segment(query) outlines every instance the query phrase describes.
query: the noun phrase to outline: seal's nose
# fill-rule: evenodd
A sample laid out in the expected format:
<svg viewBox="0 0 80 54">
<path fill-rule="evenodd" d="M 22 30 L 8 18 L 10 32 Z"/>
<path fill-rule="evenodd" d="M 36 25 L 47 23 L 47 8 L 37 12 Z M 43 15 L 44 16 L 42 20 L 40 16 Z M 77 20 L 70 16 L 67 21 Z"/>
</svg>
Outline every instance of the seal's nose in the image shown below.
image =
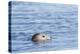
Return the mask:
<svg viewBox="0 0 80 54">
<path fill-rule="evenodd" d="M 57 39 L 54 37 L 50 36 L 49 39 Z"/>
<path fill-rule="evenodd" d="M 47 37 L 48 40 L 52 39 L 50 38 L 52 37 Z"/>
</svg>

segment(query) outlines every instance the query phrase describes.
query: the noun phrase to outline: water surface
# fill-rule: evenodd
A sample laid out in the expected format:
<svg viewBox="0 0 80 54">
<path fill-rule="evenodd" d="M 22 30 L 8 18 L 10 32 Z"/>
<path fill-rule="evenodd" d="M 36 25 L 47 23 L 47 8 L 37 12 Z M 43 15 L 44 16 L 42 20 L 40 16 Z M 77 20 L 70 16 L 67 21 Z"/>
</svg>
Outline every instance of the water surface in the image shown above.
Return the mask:
<svg viewBox="0 0 80 54">
<path fill-rule="evenodd" d="M 78 10 L 77 5 L 65 4 L 54 4 L 44 3 L 28 2 L 21 2 L 13 1 L 15 2 L 11 2 L 11 42 L 10 40 L 11 44 L 12 52 L 26 52 L 41 51 L 54 51 L 59 50 L 72 49 L 76 49 L 78 47 L 77 44 L 78 43 L 77 40 L 78 39 L 77 34 L 77 14 L 78 16 L 77 11 L 78 13 L 77 8 Z M 44 43 L 41 43 L 37 44 L 31 41 L 32 35 L 36 34 L 37 33 L 43 33 L 48 35 L 52 37 L 52 40 L 48 41 Z M 53 39 L 54 38 L 56 39 Z"/>
</svg>

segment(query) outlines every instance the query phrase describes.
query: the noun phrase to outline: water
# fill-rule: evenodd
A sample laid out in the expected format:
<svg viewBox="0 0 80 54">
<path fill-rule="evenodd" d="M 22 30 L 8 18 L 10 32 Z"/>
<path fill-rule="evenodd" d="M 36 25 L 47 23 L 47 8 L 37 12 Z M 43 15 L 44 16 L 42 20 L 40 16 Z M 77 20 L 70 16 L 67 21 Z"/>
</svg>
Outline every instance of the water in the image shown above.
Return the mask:
<svg viewBox="0 0 80 54">
<path fill-rule="evenodd" d="M 12 6 L 11 11 L 11 39 L 10 43 L 11 41 L 11 46 L 12 52 L 30 52 L 45 51 L 53 51 L 60 50 L 73 49 L 77 49 L 78 45 L 77 47 L 78 44 L 77 39 L 78 41 L 77 33 L 77 29 L 78 25 L 77 21 L 77 17 L 78 13 L 77 15 L 78 10 L 77 5 L 63 4 L 54 4 L 44 3 L 28 2 L 19 2 L 15 1 L 11 3 L 11 8 Z M 52 37 L 52 40 L 42 43 L 35 43 L 31 41 L 32 35 L 36 34 L 37 33 L 43 33 L 48 35 Z M 53 39 L 54 38 L 56 39 Z"/>
</svg>

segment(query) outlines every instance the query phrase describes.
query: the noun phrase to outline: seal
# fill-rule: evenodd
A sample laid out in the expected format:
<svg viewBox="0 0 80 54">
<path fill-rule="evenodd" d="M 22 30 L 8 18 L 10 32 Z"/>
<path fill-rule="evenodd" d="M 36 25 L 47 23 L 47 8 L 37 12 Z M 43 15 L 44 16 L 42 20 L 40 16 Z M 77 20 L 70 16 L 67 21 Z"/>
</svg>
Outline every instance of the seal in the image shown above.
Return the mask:
<svg viewBox="0 0 80 54">
<path fill-rule="evenodd" d="M 44 34 L 40 33 L 37 33 L 32 36 L 32 41 L 37 42 L 41 42 L 52 39 L 50 38 L 51 37 Z"/>
</svg>

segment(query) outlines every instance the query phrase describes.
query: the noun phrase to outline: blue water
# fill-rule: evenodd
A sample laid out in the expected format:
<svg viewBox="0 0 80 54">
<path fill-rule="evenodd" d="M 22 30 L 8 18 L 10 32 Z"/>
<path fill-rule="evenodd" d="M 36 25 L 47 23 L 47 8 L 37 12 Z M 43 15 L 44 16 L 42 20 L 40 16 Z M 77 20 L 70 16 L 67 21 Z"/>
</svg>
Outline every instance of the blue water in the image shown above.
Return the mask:
<svg viewBox="0 0 80 54">
<path fill-rule="evenodd" d="M 13 1 L 11 5 L 12 5 L 11 11 L 12 9 L 11 15 L 12 13 L 11 18 L 11 40 L 12 46 L 11 44 L 12 50 L 12 52 L 31 52 L 35 51 L 35 52 L 39 51 L 37 52 L 42 51 L 52 51 L 61 50 L 72 49 L 76 49 L 78 48 L 77 44 L 78 46 L 78 37 L 77 33 L 78 27 L 77 29 L 78 25 L 77 21 L 78 15 L 77 17 L 78 13 L 77 15 L 78 10 L 76 9 L 78 9 L 77 5 L 65 4 L 54 4 L 44 3 L 28 2 L 20 2 L 14 1 L 14 3 Z M 52 37 L 52 40 L 48 41 L 44 43 L 35 43 L 31 41 L 32 35 L 36 34 L 37 33 L 43 33 L 48 35 Z M 54 38 L 56 39 L 53 39 Z"/>
</svg>

